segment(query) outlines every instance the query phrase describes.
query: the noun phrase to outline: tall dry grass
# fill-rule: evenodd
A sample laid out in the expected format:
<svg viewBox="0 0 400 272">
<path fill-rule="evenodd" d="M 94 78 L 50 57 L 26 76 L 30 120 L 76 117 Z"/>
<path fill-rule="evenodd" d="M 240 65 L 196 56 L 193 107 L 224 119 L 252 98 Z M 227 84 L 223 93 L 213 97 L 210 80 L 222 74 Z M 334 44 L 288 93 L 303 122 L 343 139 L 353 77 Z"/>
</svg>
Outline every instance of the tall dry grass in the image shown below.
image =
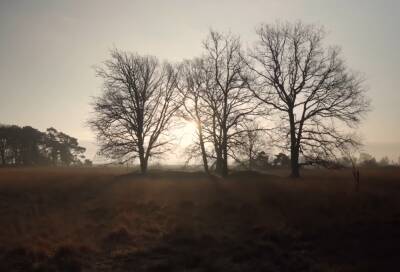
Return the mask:
<svg viewBox="0 0 400 272">
<path fill-rule="evenodd" d="M 400 234 L 395 228 L 400 227 L 400 169 L 368 170 L 361 171 L 361 192 L 355 192 L 350 170 L 331 171 L 323 170 L 304 171 L 303 178 L 296 180 L 285 178 L 285 173 L 276 171 L 265 175 L 247 172 L 234 174 L 228 179 L 211 179 L 200 173 L 156 172 L 147 177 L 127 173 L 127 169 L 75 169 L 28 168 L 24 169 L 0 169 L 0 252 L 6 253 L 22 247 L 30 252 L 41 252 L 48 261 L 63 257 L 61 266 L 68 265 L 79 256 L 91 255 L 87 265 L 82 267 L 82 261 L 77 261 L 76 267 L 95 271 L 99 269 L 98 260 L 103 260 L 104 271 L 129 271 L 129 257 L 133 254 L 143 263 L 143 271 L 151 264 L 144 253 L 156 256 L 169 256 L 174 261 L 165 265 L 172 271 L 183 269 L 228 267 L 233 270 L 245 271 L 254 265 L 261 268 L 268 263 L 270 269 L 278 269 L 279 265 L 290 271 L 304 271 L 298 267 L 306 265 L 307 269 L 326 269 L 337 266 L 338 271 L 361 271 L 373 261 L 380 267 L 384 264 L 392 266 L 394 250 L 400 249 L 395 243 L 400 242 L 400 236 L 393 238 L 391 242 L 389 237 Z M 272 250 L 277 261 L 272 261 L 263 255 Z M 309 255 L 304 256 L 297 250 L 296 246 Z M 170 252 L 170 248 L 184 249 Z M 206 252 L 204 257 L 199 251 Z"/>
</svg>

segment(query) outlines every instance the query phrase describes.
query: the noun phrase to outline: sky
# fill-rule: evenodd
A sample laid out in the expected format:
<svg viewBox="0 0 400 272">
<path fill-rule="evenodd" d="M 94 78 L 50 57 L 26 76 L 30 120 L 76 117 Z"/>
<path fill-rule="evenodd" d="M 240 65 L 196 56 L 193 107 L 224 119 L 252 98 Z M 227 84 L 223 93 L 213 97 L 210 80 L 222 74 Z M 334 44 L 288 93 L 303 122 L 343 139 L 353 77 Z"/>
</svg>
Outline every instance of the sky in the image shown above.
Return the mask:
<svg viewBox="0 0 400 272">
<path fill-rule="evenodd" d="M 41 130 L 53 127 L 79 139 L 89 150 L 89 158 L 95 153 L 94 135 L 85 124 L 92 110 L 90 104 L 92 97 L 101 94 L 101 81 L 95 77 L 94 67 L 108 58 L 110 49 L 115 47 L 124 50 L 157 56 L 162 60 L 178 61 L 198 56 L 202 51 L 202 42 L 211 28 L 220 31 L 230 31 L 240 36 L 245 47 L 249 47 L 255 39 L 255 28 L 258 24 L 301 20 L 306 23 L 316 23 L 324 26 L 328 34 L 326 45 L 340 45 L 348 66 L 364 75 L 369 96 L 372 101 L 372 110 L 358 130 L 366 145 L 365 150 L 378 157 L 388 155 L 394 159 L 400 156 L 400 16 L 400 0 L 337 0 L 333 1 L 313 0 L 200 0 L 132 0 L 128 1 L 82 0 L 0 0 L 0 124 L 30 125 Z"/>
</svg>

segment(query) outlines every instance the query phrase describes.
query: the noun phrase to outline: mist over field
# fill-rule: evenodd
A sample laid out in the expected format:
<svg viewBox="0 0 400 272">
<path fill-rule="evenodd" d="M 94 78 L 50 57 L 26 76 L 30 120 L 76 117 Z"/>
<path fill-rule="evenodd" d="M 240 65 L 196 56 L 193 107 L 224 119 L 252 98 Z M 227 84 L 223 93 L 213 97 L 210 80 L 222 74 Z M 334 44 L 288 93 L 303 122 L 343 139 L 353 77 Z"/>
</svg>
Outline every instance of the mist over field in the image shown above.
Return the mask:
<svg viewBox="0 0 400 272">
<path fill-rule="evenodd" d="M 362 149 L 366 152 L 373 155 L 379 159 L 385 156 L 388 156 L 392 160 L 396 161 L 398 158 L 398 150 L 400 150 L 400 143 L 391 143 L 369 142 L 365 142 Z M 86 156 L 95 162 L 102 160 L 96 155 L 97 147 L 95 141 L 80 141 L 82 145 L 86 148 Z M 171 154 L 168 160 L 171 163 L 181 164 L 186 161 L 178 154 L 185 148 L 180 147 L 181 150 L 177 149 L 176 154 Z M 183 145 L 184 147 L 187 145 Z"/>
</svg>

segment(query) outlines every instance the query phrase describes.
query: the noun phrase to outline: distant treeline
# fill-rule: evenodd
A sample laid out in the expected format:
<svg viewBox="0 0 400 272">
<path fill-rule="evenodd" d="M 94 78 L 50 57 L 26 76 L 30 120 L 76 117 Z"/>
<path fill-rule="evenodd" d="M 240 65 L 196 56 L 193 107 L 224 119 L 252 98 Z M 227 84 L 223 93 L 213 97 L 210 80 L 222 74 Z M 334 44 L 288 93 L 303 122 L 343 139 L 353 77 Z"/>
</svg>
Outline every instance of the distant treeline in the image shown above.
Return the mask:
<svg viewBox="0 0 400 272">
<path fill-rule="evenodd" d="M 77 139 L 53 128 L 48 128 L 44 133 L 30 126 L 21 127 L 14 125 L 0 125 L 0 164 L 3 166 L 26 166 L 43 165 L 66 166 L 85 164 L 91 164 L 90 160 L 85 160 L 84 153 L 87 150 L 83 147 L 79 146 Z"/>
<path fill-rule="evenodd" d="M 323 165 L 324 167 L 340 169 L 341 168 L 351 168 L 353 165 L 359 168 L 370 168 L 393 167 L 400 167 L 400 157 L 398 158 L 398 162 L 391 160 L 386 156 L 383 157 L 379 160 L 367 153 L 360 153 L 358 157 L 354 156 L 348 157 L 344 156 L 337 159 L 328 163 L 330 164 Z M 290 158 L 287 154 L 281 153 L 274 155 L 273 154 L 269 155 L 263 151 L 259 151 L 257 155 L 247 160 L 236 161 L 236 167 L 239 168 L 254 170 L 264 170 L 278 168 L 290 168 Z M 321 167 L 321 165 L 317 164 L 315 165 L 308 165 L 309 168 Z M 304 158 L 300 157 L 300 161 L 303 162 Z"/>
<path fill-rule="evenodd" d="M 339 160 L 340 165 L 342 165 L 346 167 L 350 167 L 352 164 L 351 160 L 352 161 L 359 167 L 368 168 L 387 167 L 396 166 L 400 166 L 400 157 L 399 157 L 397 162 L 394 161 L 389 159 L 387 155 L 378 160 L 374 157 L 367 153 L 364 152 L 360 153 L 358 158 L 356 157 L 348 158 L 350 157 L 344 157 L 340 159 Z"/>
</svg>

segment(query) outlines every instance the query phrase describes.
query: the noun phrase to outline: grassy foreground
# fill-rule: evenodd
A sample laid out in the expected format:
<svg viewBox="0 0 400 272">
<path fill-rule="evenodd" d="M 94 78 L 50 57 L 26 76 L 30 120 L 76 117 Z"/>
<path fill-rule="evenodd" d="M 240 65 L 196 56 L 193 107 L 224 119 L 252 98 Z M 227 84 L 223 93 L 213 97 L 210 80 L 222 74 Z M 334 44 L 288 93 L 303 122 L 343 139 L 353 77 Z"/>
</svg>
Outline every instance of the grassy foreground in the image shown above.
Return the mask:
<svg viewBox="0 0 400 272">
<path fill-rule="evenodd" d="M 400 169 L 365 170 L 361 172 L 361 191 L 355 193 L 350 170 L 332 171 L 318 170 L 306 171 L 300 180 L 290 180 L 278 172 L 265 175 L 247 172 L 237 173 L 225 180 L 211 179 L 199 173 L 158 172 L 146 177 L 126 173 L 126 169 L 0 169 L 0 271 L 282 271 L 400 271 Z"/>
</svg>

